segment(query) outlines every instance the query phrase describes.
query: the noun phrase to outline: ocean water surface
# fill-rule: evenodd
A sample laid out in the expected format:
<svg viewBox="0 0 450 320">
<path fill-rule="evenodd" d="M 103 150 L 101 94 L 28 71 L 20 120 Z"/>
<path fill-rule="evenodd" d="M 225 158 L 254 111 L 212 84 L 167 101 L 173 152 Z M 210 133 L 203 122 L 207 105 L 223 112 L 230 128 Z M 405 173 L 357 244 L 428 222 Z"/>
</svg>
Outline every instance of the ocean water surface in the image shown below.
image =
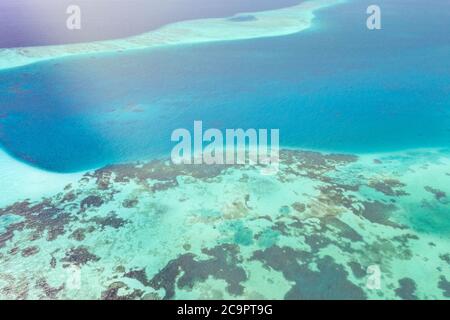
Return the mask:
<svg viewBox="0 0 450 320">
<path fill-rule="evenodd" d="M 203 120 L 205 127 L 224 128 L 279 128 L 282 146 L 345 152 L 376 152 L 428 147 L 449 147 L 450 135 L 449 88 L 450 78 L 450 22 L 447 1 L 434 1 L 432 7 L 420 1 L 398 1 L 383 1 L 383 30 L 370 32 L 365 25 L 367 1 L 354 1 L 320 11 L 312 29 L 289 36 L 240 41 L 178 46 L 119 54 L 110 54 L 58 59 L 13 69 L 0 71 L 1 110 L 0 127 L 0 144 L 14 157 L 38 167 L 55 172 L 73 172 L 108 164 L 149 158 L 168 154 L 173 146 L 169 135 L 176 128 L 192 128 L 193 120 Z"/>
<path fill-rule="evenodd" d="M 293 35 L 249 40 L 172 46 L 164 48 L 61 58 L 0 71 L 0 186 L 0 299 L 405 299 L 450 299 L 450 9 L 450 1 L 381 0 L 383 30 L 370 32 L 365 26 L 367 1 L 352 1 L 319 11 L 310 29 Z M 194 120 L 202 120 L 205 128 L 279 128 L 282 146 L 278 173 L 263 175 L 259 166 L 176 165 L 167 160 L 173 144 L 169 139 L 174 128 L 192 128 Z M 251 23 L 255 18 L 244 14 L 232 23 Z M 379 287 L 370 280 L 379 272 Z"/>
</svg>

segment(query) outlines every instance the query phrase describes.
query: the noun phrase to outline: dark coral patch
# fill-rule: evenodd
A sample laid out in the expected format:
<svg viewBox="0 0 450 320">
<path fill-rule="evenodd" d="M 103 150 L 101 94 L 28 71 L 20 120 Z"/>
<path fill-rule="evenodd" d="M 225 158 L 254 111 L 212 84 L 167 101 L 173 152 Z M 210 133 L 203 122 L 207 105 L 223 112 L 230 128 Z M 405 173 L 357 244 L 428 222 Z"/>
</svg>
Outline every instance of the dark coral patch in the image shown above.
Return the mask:
<svg viewBox="0 0 450 320">
<path fill-rule="evenodd" d="M 345 208 L 350 210 L 354 210 L 353 205 L 355 201 L 351 196 L 345 194 L 347 187 L 342 185 L 327 184 L 323 186 L 319 187 L 321 194 L 319 199 L 322 204 L 325 204 L 331 208 L 335 208 L 337 206 L 341 206 Z M 329 215 L 336 215 L 335 211 L 330 210 Z"/>
<path fill-rule="evenodd" d="M 295 285 L 285 294 L 285 299 L 291 300 L 302 299 L 365 299 L 366 295 L 362 289 L 347 279 L 348 275 L 343 266 L 336 264 L 332 258 L 328 256 L 315 261 L 319 271 L 313 271 L 308 267 L 308 263 L 312 261 L 310 253 L 298 251 L 288 247 L 281 248 L 276 245 L 263 251 L 256 251 L 252 259 L 261 261 L 267 267 L 282 272 L 284 276 L 287 280 L 295 282 Z"/>
<path fill-rule="evenodd" d="M 81 266 L 91 261 L 95 262 L 100 260 L 100 258 L 94 254 L 90 253 L 87 248 L 83 247 L 76 247 L 78 248 L 73 248 L 67 251 L 64 258 L 62 260 L 63 262 L 67 262 L 74 265 Z"/>
<path fill-rule="evenodd" d="M 438 284 L 438 287 L 443 291 L 443 295 L 446 297 L 450 298 L 450 281 L 449 281 L 443 276 L 442 275 Z"/>
<path fill-rule="evenodd" d="M 145 286 L 151 286 L 151 284 L 149 280 L 148 279 L 145 269 L 139 269 L 135 270 L 131 270 L 123 275 L 125 276 L 125 277 L 137 280 Z"/>
<path fill-rule="evenodd" d="M 321 249 L 326 247 L 332 243 L 333 243 L 333 241 L 327 237 L 323 235 L 319 234 L 315 233 L 317 234 L 305 234 L 305 241 L 311 248 L 313 252 L 317 252 Z"/>
<path fill-rule="evenodd" d="M 141 290 L 135 289 L 129 293 L 124 295 L 119 295 L 119 290 L 129 290 L 129 288 L 125 283 L 121 282 L 114 282 L 109 285 L 107 289 L 101 293 L 101 299 L 104 300 L 135 300 L 139 299 L 143 296 L 144 292 Z"/>
<path fill-rule="evenodd" d="M 283 235 L 286 236 L 291 236 L 289 228 L 285 222 L 281 221 L 276 221 L 276 223 L 275 221 L 271 227 L 272 230 L 278 232 Z"/>
<path fill-rule="evenodd" d="M 358 160 L 358 156 L 343 154 L 324 154 L 317 152 L 306 151 L 286 150 L 282 150 L 280 157 L 287 165 L 296 164 L 300 167 L 304 167 L 310 169 L 314 169 L 320 171 L 320 169 L 333 169 L 339 165 L 343 165 L 355 162 Z"/>
<path fill-rule="evenodd" d="M 324 182 L 330 182 L 333 180 L 326 175 L 326 173 L 336 170 L 339 166 L 343 166 L 357 161 L 357 157 L 352 155 L 338 154 L 323 154 L 316 152 L 303 151 L 283 150 L 280 154 L 280 160 L 289 167 L 283 170 L 283 173 L 280 172 L 279 177 L 283 182 L 285 178 L 284 174 L 307 177 L 314 180 L 318 180 Z"/>
<path fill-rule="evenodd" d="M 110 170 L 102 169 L 100 169 L 91 174 L 91 173 L 86 174 L 85 177 L 88 178 L 94 177 L 96 180 L 96 184 L 98 189 L 101 190 L 107 190 L 111 188 L 111 183 L 112 173 L 114 173 Z"/>
<path fill-rule="evenodd" d="M 396 295 L 402 299 L 405 300 L 415 300 L 417 299 L 416 292 L 417 287 L 415 281 L 410 278 L 403 278 L 398 281 L 399 285 L 399 286 L 395 291 Z"/>
<path fill-rule="evenodd" d="M 433 194 L 436 200 L 441 202 L 447 197 L 446 193 L 442 191 L 432 187 L 428 186 L 427 185 L 424 189 L 428 192 Z"/>
<path fill-rule="evenodd" d="M 364 200 L 363 204 L 365 209 L 359 210 L 359 214 L 371 222 L 396 228 L 403 228 L 400 225 L 390 220 L 392 213 L 396 211 L 397 207 L 392 204 L 386 204 L 382 202 L 378 201 L 369 202 Z"/>
<path fill-rule="evenodd" d="M 357 278 L 362 278 L 366 276 L 367 276 L 367 271 L 360 263 L 353 261 L 352 261 L 348 263 L 348 264 L 352 271 L 353 275 Z"/>
<path fill-rule="evenodd" d="M 394 179 L 385 179 L 383 180 L 378 180 L 369 182 L 369 187 L 370 187 L 388 196 L 395 196 L 395 197 L 408 195 L 409 194 L 402 190 L 398 190 L 398 189 L 407 186 L 398 180 Z"/>
<path fill-rule="evenodd" d="M 305 212 L 306 208 L 305 204 L 297 202 L 293 204 L 292 203 L 292 208 L 298 212 L 301 213 Z"/>
<path fill-rule="evenodd" d="M 440 259 L 444 261 L 448 264 L 450 265 L 450 254 L 447 253 L 447 254 L 440 255 Z"/>
<path fill-rule="evenodd" d="M 70 238 L 74 239 L 78 241 L 83 241 L 85 239 L 86 235 L 86 229 L 84 228 L 77 228 L 70 236 Z"/>
<path fill-rule="evenodd" d="M 285 234 L 291 236 L 297 234 L 301 235 L 305 238 L 305 242 L 311 247 L 311 251 L 315 253 L 331 244 L 346 252 L 354 253 L 354 249 L 352 249 L 352 243 L 360 241 L 363 241 L 362 236 L 348 225 L 334 216 L 326 216 L 320 219 L 320 224 L 315 225 L 314 232 L 311 232 L 310 227 L 307 223 L 296 217 L 292 217 L 295 222 L 289 224 L 289 228 L 286 227 Z M 290 228 L 295 228 L 296 231 L 289 232 Z"/>
<path fill-rule="evenodd" d="M 54 300 L 58 298 L 58 294 L 65 288 L 65 285 L 63 284 L 58 287 L 53 287 L 49 285 L 45 278 L 40 278 L 36 283 L 35 287 L 42 290 L 45 296 L 45 298 Z"/>
<path fill-rule="evenodd" d="M 226 290 L 233 295 L 242 295 L 244 287 L 240 284 L 248 278 L 244 269 L 237 265 L 243 261 L 239 256 L 239 247 L 231 244 L 225 244 L 209 249 L 204 249 L 201 251 L 212 259 L 202 260 L 198 260 L 195 255 L 189 253 L 180 256 L 176 259 L 171 261 L 157 274 L 149 281 L 142 278 L 142 272 L 133 273 L 132 276 L 140 278 L 142 283 L 147 284 L 158 290 L 162 288 L 166 291 L 164 299 L 172 299 L 175 295 L 175 286 L 181 289 L 186 288 L 191 288 L 198 282 L 204 282 L 211 276 L 217 279 L 221 279 L 226 281 L 228 285 Z"/>
<path fill-rule="evenodd" d="M 306 266 L 301 266 L 299 269 L 299 274 L 295 281 L 296 283 L 286 295 L 285 299 L 315 299 L 334 300 L 336 299 L 349 300 L 347 299 L 356 300 L 366 299 L 366 295 L 362 289 L 347 279 L 348 274 L 342 266 L 335 263 L 331 257 L 327 256 L 326 257 L 317 261 L 318 272 L 312 271 Z"/>
<path fill-rule="evenodd" d="M 11 255 L 16 255 L 20 250 L 21 249 L 17 247 L 13 247 L 8 253 Z"/>
<path fill-rule="evenodd" d="M 81 210 L 84 211 L 92 207 L 96 207 L 97 208 L 103 205 L 104 201 L 103 200 L 100 196 L 92 195 L 90 195 L 81 201 L 80 206 Z"/>
<path fill-rule="evenodd" d="M 102 231 L 105 227 L 111 227 L 115 229 L 118 229 L 124 226 L 128 221 L 121 218 L 114 212 L 111 212 L 110 214 L 105 217 L 95 217 L 89 220 L 90 221 L 94 222 L 101 227 Z"/>
<path fill-rule="evenodd" d="M 71 192 L 66 193 L 63 197 L 61 201 L 61 203 L 63 203 L 72 202 L 76 200 L 76 196 L 74 192 L 73 191 L 69 191 Z"/>
<path fill-rule="evenodd" d="M 135 208 L 138 204 L 139 203 L 138 199 L 127 199 L 123 201 L 122 206 L 125 208 Z"/>
<path fill-rule="evenodd" d="M 155 160 L 145 163 L 111 165 L 96 171 L 92 174 L 87 175 L 88 179 L 92 177 L 96 179 L 98 188 L 105 190 L 108 189 L 113 181 L 117 183 L 127 183 L 133 180 L 142 185 L 149 187 L 153 192 L 166 190 L 178 186 L 178 182 L 177 178 L 180 176 L 187 176 L 199 179 L 207 179 L 216 177 L 221 174 L 223 170 L 227 169 L 230 166 L 222 165 L 211 165 L 207 166 L 195 165 L 173 165 L 170 161 L 162 160 Z M 151 180 L 155 182 L 151 187 L 150 185 Z"/>
<path fill-rule="evenodd" d="M 40 251 L 39 247 L 35 246 L 31 246 L 33 247 L 28 247 L 22 250 L 22 253 L 21 253 L 23 257 L 28 257 L 36 254 Z"/>
<path fill-rule="evenodd" d="M 324 222 L 327 226 L 331 226 L 337 229 L 339 233 L 340 236 L 350 240 L 353 242 L 356 242 L 363 241 L 363 237 L 356 231 L 347 224 L 343 222 L 335 217 L 325 217 Z"/>
<path fill-rule="evenodd" d="M 417 240 L 420 238 L 416 235 L 412 234 L 404 234 L 402 235 L 393 237 L 392 240 L 395 241 L 399 242 L 404 248 L 407 248 L 411 240 Z"/>
<path fill-rule="evenodd" d="M 0 248 L 4 247 L 7 242 L 13 238 L 14 234 L 14 230 L 10 225 L 5 232 L 1 234 L 0 235 Z"/>
<path fill-rule="evenodd" d="M 57 261 L 55 257 L 52 257 L 50 261 L 50 266 L 53 270 L 56 266 L 57 264 Z"/>
<path fill-rule="evenodd" d="M 4 209 L 0 209 L 0 215 L 5 215 L 10 214 L 19 216 L 24 219 L 20 222 L 9 225 L 4 233 L 0 235 L 0 247 L 4 246 L 7 241 L 11 240 L 15 231 L 31 230 L 30 239 L 35 240 L 41 238 L 46 233 L 48 242 L 54 240 L 59 236 L 65 234 L 65 226 L 72 220 L 70 214 L 55 206 L 50 199 L 45 199 L 37 204 L 32 204 L 28 201 L 18 202 Z"/>
</svg>

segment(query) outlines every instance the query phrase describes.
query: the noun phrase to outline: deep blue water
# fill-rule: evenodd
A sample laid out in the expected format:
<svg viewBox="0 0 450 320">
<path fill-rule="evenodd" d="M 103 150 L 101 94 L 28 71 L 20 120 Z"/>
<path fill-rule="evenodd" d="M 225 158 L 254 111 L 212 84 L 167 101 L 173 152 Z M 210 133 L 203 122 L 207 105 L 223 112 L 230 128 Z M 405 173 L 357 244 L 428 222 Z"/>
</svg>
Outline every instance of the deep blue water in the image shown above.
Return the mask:
<svg viewBox="0 0 450 320">
<path fill-rule="evenodd" d="M 175 47 L 150 51 L 146 50 L 132 53 L 55 60 L 0 72 L 0 142 L 9 153 L 27 162 L 48 170 L 66 172 L 91 168 L 106 164 L 147 158 L 168 153 L 174 145 L 169 138 L 175 128 L 192 128 L 193 120 L 203 120 L 205 127 L 226 128 L 280 128 L 281 144 L 288 146 L 346 152 L 390 151 L 421 147 L 450 147 L 450 1 L 378 1 L 383 13 L 383 30 L 370 32 L 365 26 L 367 1 L 358 1 L 321 11 L 313 29 L 291 36 Z"/>
</svg>

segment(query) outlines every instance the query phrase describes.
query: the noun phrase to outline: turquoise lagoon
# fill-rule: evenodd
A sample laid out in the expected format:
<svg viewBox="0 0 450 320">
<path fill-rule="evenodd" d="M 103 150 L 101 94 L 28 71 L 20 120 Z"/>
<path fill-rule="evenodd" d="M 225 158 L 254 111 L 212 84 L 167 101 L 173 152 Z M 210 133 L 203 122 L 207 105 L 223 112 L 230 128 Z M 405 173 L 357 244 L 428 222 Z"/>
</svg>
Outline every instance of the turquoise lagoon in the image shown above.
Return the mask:
<svg viewBox="0 0 450 320">
<path fill-rule="evenodd" d="M 383 30 L 370 32 L 365 25 L 367 1 L 349 1 L 318 11 L 311 27 L 298 33 L 233 41 L 219 41 L 53 59 L 0 71 L 0 144 L 11 157 L 51 176 L 52 185 L 59 176 L 64 185 L 41 198 L 28 196 L 18 186 L 0 182 L 1 191 L 18 196 L 0 209 L 0 297 L 7 298 L 180 299 L 236 298 L 291 299 L 440 299 L 450 297 L 450 41 L 450 4 L 446 1 L 395 1 L 378 1 L 383 11 Z M 257 168 L 209 166 L 178 167 L 165 160 L 173 146 L 169 136 L 177 128 L 192 128 L 194 120 L 202 120 L 205 126 L 217 128 L 279 128 L 282 150 L 280 172 L 273 176 L 262 176 Z M 367 287 L 370 266 L 381 269 L 381 289 Z M 66 284 L 74 268 L 80 271 L 82 285 L 72 288 Z M 233 23 L 244 24 L 253 21 L 248 19 L 233 19 Z M 45 185 L 45 175 L 38 179 Z"/>
<path fill-rule="evenodd" d="M 428 147 L 448 147 L 450 139 L 449 91 L 450 75 L 448 28 L 448 11 L 444 10 L 445 4 L 439 1 L 425 18 L 420 15 L 427 5 L 419 2 L 407 5 L 402 1 L 385 4 L 384 29 L 370 33 L 365 26 L 365 2 L 358 2 L 338 5 L 322 11 L 311 29 L 289 36 L 240 41 L 178 46 L 130 53 L 68 58 L 44 62 L 0 72 L 0 83 L 2 111 L 0 142 L 10 154 L 43 169 L 59 172 L 74 172 L 110 164 L 168 154 L 173 145 L 170 139 L 171 132 L 178 128 L 192 128 L 194 120 L 202 120 L 205 126 L 217 128 L 281 128 L 281 145 L 313 149 L 352 152 L 376 152 Z"/>
</svg>

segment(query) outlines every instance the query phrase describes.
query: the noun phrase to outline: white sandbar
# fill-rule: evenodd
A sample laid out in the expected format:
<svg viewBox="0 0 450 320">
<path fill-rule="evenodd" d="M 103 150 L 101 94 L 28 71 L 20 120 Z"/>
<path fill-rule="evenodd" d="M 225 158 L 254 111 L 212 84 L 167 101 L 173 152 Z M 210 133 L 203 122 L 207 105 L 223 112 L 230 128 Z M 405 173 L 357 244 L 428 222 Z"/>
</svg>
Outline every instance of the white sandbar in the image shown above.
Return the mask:
<svg viewBox="0 0 450 320">
<path fill-rule="evenodd" d="M 8 69 L 46 60 L 70 56 L 88 54 L 109 53 L 141 49 L 154 48 L 174 45 L 204 43 L 208 42 L 240 40 L 293 34 L 309 28 L 314 18 L 314 11 L 341 3 L 346 0 L 310 0 L 295 6 L 274 10 L 251 13 L 241 13 L 229 18 L 218 18 L 184 21 L 167 25 L 156 30 L 136 36 L 122 39 L 101 41 L 87 43 L 47 46 L 0 49 L 0 69 Z"/>
</svg>

